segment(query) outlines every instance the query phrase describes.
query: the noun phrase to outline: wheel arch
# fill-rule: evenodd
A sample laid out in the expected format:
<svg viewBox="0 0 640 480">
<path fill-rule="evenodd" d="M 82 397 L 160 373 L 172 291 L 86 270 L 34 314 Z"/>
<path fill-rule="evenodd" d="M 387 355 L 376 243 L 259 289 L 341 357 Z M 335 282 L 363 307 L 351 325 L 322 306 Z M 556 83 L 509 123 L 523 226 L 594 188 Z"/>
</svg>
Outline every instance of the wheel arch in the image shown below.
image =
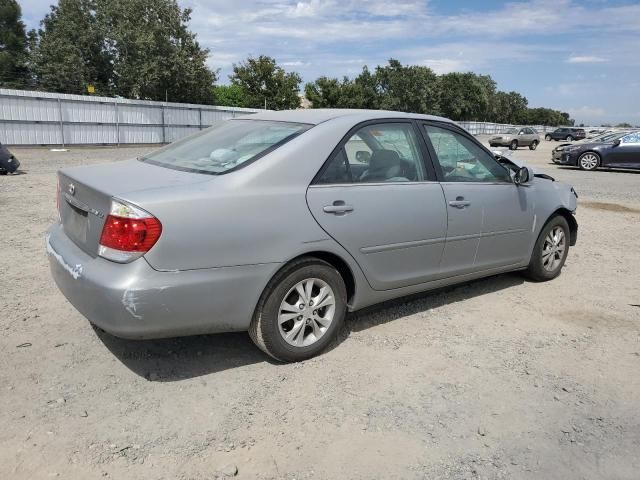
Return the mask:
<svg viewBox="0 0 640 480">
<path fill-rule="evenodd" d="M 271 280 L 283 270 L 287 268 L 293 263 L 303 259 L 319 259 L 331 265 L 337 270 L 344 282 L 347 292 L 347 305 L 352 305 L 356 291 L 356 278 L 350 265 L 340 256 L 335 253 L 325 250 L 315 250 L 302 253 L 286 261 L 275 271 L 266 284 L 263 290 L 266 289 Z"/>
<path fill-rule="evenodd" d="M 564 217 L 567 222 L 569 226 L 570 232 L 570 246 L 574 246 L 577 241 L 578 225 L 573 213 L 566 208 L 562 207 L 554 211 L 548 218 L 545 224 L 549 222 L 553 218 L 558 215 Z"/>
</svg>

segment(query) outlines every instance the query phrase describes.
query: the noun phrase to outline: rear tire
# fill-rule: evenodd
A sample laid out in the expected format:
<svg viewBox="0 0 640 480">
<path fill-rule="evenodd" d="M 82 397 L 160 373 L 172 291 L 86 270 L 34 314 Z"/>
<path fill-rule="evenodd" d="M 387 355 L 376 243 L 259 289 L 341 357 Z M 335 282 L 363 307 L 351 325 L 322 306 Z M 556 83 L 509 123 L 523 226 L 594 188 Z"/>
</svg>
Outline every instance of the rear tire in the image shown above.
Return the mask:
<svg viewBox="0 0 640 480">
<path fill-rule="evenodd" d="M 526 276 L 535 281 L 546 281 L 554 279 L 560 274 L 566 260 L 568 254 L 570 241 L 570 229 L 567 221 L 562 215 L 556 215 L 549 220 L 542 230 L 535 244 L 530 262 L 525 274 Z"/>
<path fill-rule="evenodd" d="M 546 142 L 547 141 L 551 141 L 552 139 L 551 135 L 547 134 L 545 137 Z"/>
<path fill-rule="evenodd" d="M 575 139 L 570 135 L 568 135 L 565 140 L 568 142 L 571 142 Z"/>
<path fill-rule="evenodd" d="M 509 148 L 511 150 L 517 150 L 518 146 L 518 144 L 517 140 L 514 140 L 510 143 Z"/>
<path fill-rule="evenodd" d="M 529 149 L 532 150 L 536 150 L 538 143 L 535 139 L 529 146 Z"/>
<path fill-rule="evenodd" d="M 305 257 L 291 263 L 276 274 L 266 287 L 257 305 L 249 330 L 250 337 L 260 349 L 275 359 L 284 362 L 296 362 L 308 359 L 321 353 L 336 337 L 346 315 L 347 296 L 345 284 L 340 274 L 332 265 L 317 258 Z"/>
</svg>

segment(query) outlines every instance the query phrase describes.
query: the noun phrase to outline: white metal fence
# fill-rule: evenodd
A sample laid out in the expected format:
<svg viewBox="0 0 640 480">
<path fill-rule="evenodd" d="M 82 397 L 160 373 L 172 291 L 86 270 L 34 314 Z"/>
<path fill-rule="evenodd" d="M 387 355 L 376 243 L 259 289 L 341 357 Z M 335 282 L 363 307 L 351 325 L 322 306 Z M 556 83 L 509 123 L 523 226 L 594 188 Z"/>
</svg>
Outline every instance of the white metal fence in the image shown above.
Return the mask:
<svg viewBox="0 0 640 480">
<path fill-rule="evenodd" d="M 479 122 L 459 121 L 458 124 L 474 135 L 490 135 L 503 133 L 510 128 L 515 127 L 524 126 L 520 125 L 503 124 L 487 122 Z M 526 125 L 533 128 L 539 133 L 542 134 L 553 131 L 559 127 L 553 126 Z"/>
<path fill-rule="evenodd" d="M 255 113 L 260 110 L 228 107 L 134 100 L 116 98 L 61 94 L 42 92 L 0 89 L 0 142 L 9 145 L 26 145 L 139 144 L 155 144 L 168 143 L 207 127 L 222 119 Z"/>
<path fill-rule="evenodd" d="M 85 96 L 31 91 L 0 89 L 0 143 L 11 145 L 83 145 L 156 144 L 168 143 L 207 127 L 220 120 L 255 113 L 261 110 L 243 108 L 135 100 L 119 98 Z M 474 135 L 502 133 L 513 125 L 484 122 L 457 122 Z M 540 134 L 552 131 L 557 127 L 534 126 Z"/>
</svg>

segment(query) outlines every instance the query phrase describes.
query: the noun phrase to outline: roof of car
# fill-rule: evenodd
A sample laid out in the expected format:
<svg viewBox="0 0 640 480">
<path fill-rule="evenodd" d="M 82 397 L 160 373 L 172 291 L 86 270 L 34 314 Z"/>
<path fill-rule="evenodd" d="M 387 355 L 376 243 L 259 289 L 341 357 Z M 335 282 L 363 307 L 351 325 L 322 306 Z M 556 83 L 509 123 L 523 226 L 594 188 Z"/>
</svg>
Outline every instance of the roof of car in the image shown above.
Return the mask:
<svg viewBox="0 0 640 480">
<path fill-rule="evenodd" d="M 306 123 L 316 125 L 332 119 L 343 117 L 352 116 L 357 121 L 365 121 L 369 119 L 388 118 L 410 118 L 430 120 L 435 120 L 453 123 L 450 119 L 435 116 L 382 110 L 344 109 L 301 109 L 299 110 L 271 111 L 264 111 L 248 116 L 240 117 L 243 119 L 268 120 Z"/>
</svg>

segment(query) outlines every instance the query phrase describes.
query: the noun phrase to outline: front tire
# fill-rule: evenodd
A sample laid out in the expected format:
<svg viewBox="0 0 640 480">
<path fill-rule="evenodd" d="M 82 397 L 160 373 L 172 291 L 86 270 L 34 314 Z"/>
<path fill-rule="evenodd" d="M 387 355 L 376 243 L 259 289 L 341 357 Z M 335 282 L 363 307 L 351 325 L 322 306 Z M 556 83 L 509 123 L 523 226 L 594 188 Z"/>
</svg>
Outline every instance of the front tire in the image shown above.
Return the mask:
<svg viewBox="0 0 640 480">
<path fill-rule="evenodd" d="M 285 362 L 295 362 L 305 360 L 321 353 L 335 338 L 344 320 L 346 312 L 347 296 L 345 284 L 339 272 L 331 265 L 317 258 L 307 257 L 293 262 L 277 273 L 267 286 L 260 299 L 249 329 L 249 335 L 258 347 L 273 358 Z"/>
<path fill-rule="evenodd" d="M 568 255 L 570 239 L 570 229 L 567 221 L 562 215 L 557 215 L 549 220 L 542 230 L 535 244 L 531 259 L 528 267 L 525 273 L 529 278 L 535 281 L 547 281 L 555 278 L 560 274 Z"/>
<path fill-rule="evenodd" d="M 538 142 L 534 140 L 529 146 L 529 149 L 532 150 L 536 150 L 538 143 Z"/>
<path fill-rule="evenodd" d="M 546 142 L 547 141 L 551 141 L 552 139 L 551 135 L 547 134 L 545 137 Z"/>
<path fill-rule="evenodd" d="M 582 170 L 591 171 L 596 170 L 600 164 L 600 159 L 599 155 L 593 152 L 586 152 L 579 157 L 578 161 L 578 165 Z"/>
<path fill-rule="evenodd" d="M 509 148 L 511 150 L 517 150 L 518 146 L 518 144 L 517 140 L 514 140 L 510 143 Z"/>
</svg>

